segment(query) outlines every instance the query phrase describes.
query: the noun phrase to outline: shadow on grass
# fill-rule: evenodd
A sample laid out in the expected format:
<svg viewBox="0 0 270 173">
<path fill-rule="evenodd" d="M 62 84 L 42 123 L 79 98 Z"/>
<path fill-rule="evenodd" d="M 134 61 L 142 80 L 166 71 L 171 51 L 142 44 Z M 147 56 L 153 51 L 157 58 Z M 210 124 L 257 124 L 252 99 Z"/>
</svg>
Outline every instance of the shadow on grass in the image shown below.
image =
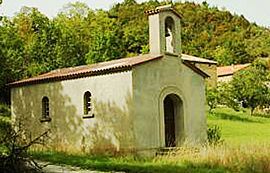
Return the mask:
<svg viewBox="0 0 270 173">
<path fill-rule="evenodd" d="M 169 163 L 154 161 L 150 159 L 138 159 L 130 157 L 131 158 L 123 158 L 99 156 L 88 156 L 84 155 L 80 156 L 76 155 L 69 155 L 61 153 L 32 153 L 33 158 L 42 161 L 47 161 L 53 164 L 62 164 L 74 166 L 84 169 L 94 170 L 99 171 L 119 171 L 127 173 L 188 173 L 226 173 L 230 172 L 229 170 L 224 168 L 220 167 L 213 168 L 206 165 L 199 165 L 188 163 Z"/>
<path fill-rule="evenodd" d="M 255 117 L 266 118 L 270 119 L 270 114 L 256 113 L 251 116 Z"/>
<path fill-rule="evenodd" d="M 223 112 L 214 111 L 208 114 L 210 115 L 217 118 L 225 120 L 239 121 L 253 123 L 262 123 L 261 121 L 257 120 L 252 120 L 252 119 L 248 117 L 244 117 L 237 115 L 235 115 L 231 113 L 227 113 Z"/>
</svg>

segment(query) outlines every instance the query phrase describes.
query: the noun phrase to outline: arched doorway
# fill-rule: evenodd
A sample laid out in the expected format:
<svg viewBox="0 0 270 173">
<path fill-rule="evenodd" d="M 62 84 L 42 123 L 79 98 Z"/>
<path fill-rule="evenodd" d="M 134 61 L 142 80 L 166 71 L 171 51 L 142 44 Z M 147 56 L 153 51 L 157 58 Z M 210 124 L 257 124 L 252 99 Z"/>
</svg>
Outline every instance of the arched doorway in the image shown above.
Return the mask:
<svg viewBox="0 0 270 173">
<path fill-rule="evenodd" d="M 183 116 L 182 106 L 182 102 L 180 98 L 175 94 L 168 94 L 163 101 L 164 109 L 164 113 L 165 133 L 165 147 L 173 147 L 177 146 L 178 142 L 182 138 L 181 135 L 183 132 L 180 131 L 183 129 Z"/>
</svg>

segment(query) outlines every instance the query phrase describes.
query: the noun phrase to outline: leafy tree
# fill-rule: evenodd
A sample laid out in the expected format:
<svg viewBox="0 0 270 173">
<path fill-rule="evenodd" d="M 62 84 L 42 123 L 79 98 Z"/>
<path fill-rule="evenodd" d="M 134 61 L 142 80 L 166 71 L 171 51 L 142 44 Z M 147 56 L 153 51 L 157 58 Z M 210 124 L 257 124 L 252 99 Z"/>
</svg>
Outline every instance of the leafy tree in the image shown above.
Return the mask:
<svg viewBox="0 0 270 173">
<path fill-rule="evenodd" d="M 100 9 L 92 20 L 90 27 L 95 27 L 92 34 L 92 40 L 89 45 L 89 50 L 87 54 L 86 55 L 86 62 L 89 63 L 93 63 L 111 60 L 113 59 L 125 57 L 127 53 L 126 48 L 123 43 L 123 33 L 121 30 L 121 28 L 117 27 L 118 21 L 114 18 L 109 17 L 108 13 L 105 12 L 101 10 Z"/>
<path fill-rule="evenodd" d="M 218 88 L 207 88 L 206 93 L 206 98 L 207 104 L 209 107 L 209 112 L 210 112 L 215 108 L 216 108 L 219 102 L 220 97 L 220 93 L 218 92 Z"/>
<path fill-rule="evenodd" d="M 230 84 L 232 88 L 231 92 L 232 92 L 233 99 L 237 102 L 242 104 L 244 106 L 251 108 L 251 114 L 253 114 L 254 109 L 259 106 L 261 107 L 270 105 L 269 104 L 270 98 L 270 89 L 268 85 L 269 77 L 267 74 L 269 74 L 267 64 L 265 60 L 258 59 L 251 66 L 246 69 L 242 70 L 234 75 L 233 79 Z"/>
<path fill-rule="evenodd" d="M 233 85 L 232 87 L 231 83 L 222 83 L 218 85 L 218 87 L 219 99 L 218 104 L 223 105 L 225 105 L 229 107 L 234 109 L 235 111 L 239 111 L 241 106 L 238 100 L 235 99 L 234 90 Z"/>
<path fill-rule="evenodd" d="M 121 3 L 117 3 L 110 10 L 94 10 L 88 7 L 85 3 L 77 2 L 67 4 L 55 18 L 51 19 L 44 15 L 34 8 L 25 7 L 13 18 L 2 17 L 0 25 L 0 58 L 1 62 L 0 67 L 0 101 L 9 101 L 8 91 L 4 86 L 9 82 L 29 77 L 59 68 L 76 66 L 119 58 L 132 56 L 148 52 L 149 48 L 148 41 L 148 21 L 144 11 L 155 8 L 157 6 L 166 4 L 165 0 L 161 2 L 155 0 L 139 3 L 134 0 L 126 0 Z M 255 59 L 261 57 L 270 57 L 270 30 L 249 22 L 242 16 L 233 15 L 229 12 L 225 10 L 220 10 L 215 7 L 210 7 L 205 1 L 202 5 L 191 2 L 176 2 L 175 7 L 182 14 L 181 25 L 182 29 L 181 33 L 182 39 L 182 52 L 188 54 L 218 61 L 219 65 L 227 65 L 241 63 L 250 63 Z"/>
<path fill-rule="evenodd" d="M 3 19 L 5 20 L 2 20 L 2 25 L 0 25 L 0 62 L 1 60 L 0 67 L 0 102 L 8 102 L 9 100 L 9 93 L 6 86 L 5 85 L 10 82 L 16 80 L 20 79 L 24 70 L 23 59 L 23 53 L 24 47 L 22 39 L 20 37 L 16 31 L 16 27 L 9 21 L 7 19 Z"/>
<path fill-rule="evenodd" d="M 87 17 L 88 13 L 90 10 L 88 6 L 87 5 L 87 4 L 77 1 L 78 2 L 73 3 L 69 3 L 65 5 L 64 6 L 60 13 L 61 14 L 70 18 L 75 17 Z"/>
</svg>

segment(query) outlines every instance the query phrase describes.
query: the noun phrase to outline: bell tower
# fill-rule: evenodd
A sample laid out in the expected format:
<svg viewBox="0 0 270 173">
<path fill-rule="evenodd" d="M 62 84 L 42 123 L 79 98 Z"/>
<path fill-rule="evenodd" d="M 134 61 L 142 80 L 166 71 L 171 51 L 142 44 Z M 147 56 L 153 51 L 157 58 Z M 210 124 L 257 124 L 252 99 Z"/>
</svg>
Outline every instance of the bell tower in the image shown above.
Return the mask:
<svg viewBox="0 0 270 173">
<path fill-rule="evenodd" d="M 146 11 L 146 15 L 147 13 L 149 17 L 149 39 L 150 53 L 153 54 L 159 54 L 170 53 L 180 55 L 181 53 L 181 33 L 180 35 L 181 30 L 180 21 L 181 17 L 179 13 L 175 10 L 171 4 L 170 5 L 160 6 L 153 10 Z"/>
</svg>

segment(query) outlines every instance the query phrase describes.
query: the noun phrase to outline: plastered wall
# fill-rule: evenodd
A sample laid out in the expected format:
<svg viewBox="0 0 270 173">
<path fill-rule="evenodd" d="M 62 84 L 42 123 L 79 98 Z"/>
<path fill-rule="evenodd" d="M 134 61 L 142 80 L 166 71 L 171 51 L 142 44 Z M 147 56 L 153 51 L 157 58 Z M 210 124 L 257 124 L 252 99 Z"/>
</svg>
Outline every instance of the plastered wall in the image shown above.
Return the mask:
<svg viewBox="0 0 270 173">
<path fill-rule="evenodd" d="M 12 103 L 12 114 L 13 118 L 17 123 L 21 122 L 23 127 L 26 131 L 25 135 L 29 138 L 32 138 L 47 130 L 50 130 L 50 139 L 48 139 L 48 144 L 55 149 L 62 150 L 114 150 L 118 151 L 122 148 L 133 147 L 133 131 L 131 111 L 132 103 L 132 78 L 131 71 L 84 78 L 40 84 L 25 86 L 12 89 L 11 95 Z M 85 91 L 90 91 L 92 95 L 92 105 L 94 118 L 84 119 L 83 100 L 83 96 Z M 43 96 L 47 96 L 49 99 L 51 122 L 40 122 L 42 111 L 42 106 L 41 101 Z"/>
<path fill-rule="evenodd" d="M 169 94 L 175 94 L 179 96 L 182 101 L 183 113 L 182 123 L 179 118 L 175 123 L 178 123 L 177 134 L 177 144 L 178 146 L 184 143 L 189 143 L 196 144 L 205 142 L 206 138 L 206 131 L 205 102 L 205 94 L 204 79 L 189 68 L 182 64 L 180 57 L 167 55 L 160 60 L 147 63 L 136 67 L 133 71 L 133 83 L 134 111 L 135 119 L 134 124 L 136 144 L 139 148 L 156 148 L 165 146 L 164 117 L 163 99 Z"/>
</svg>

